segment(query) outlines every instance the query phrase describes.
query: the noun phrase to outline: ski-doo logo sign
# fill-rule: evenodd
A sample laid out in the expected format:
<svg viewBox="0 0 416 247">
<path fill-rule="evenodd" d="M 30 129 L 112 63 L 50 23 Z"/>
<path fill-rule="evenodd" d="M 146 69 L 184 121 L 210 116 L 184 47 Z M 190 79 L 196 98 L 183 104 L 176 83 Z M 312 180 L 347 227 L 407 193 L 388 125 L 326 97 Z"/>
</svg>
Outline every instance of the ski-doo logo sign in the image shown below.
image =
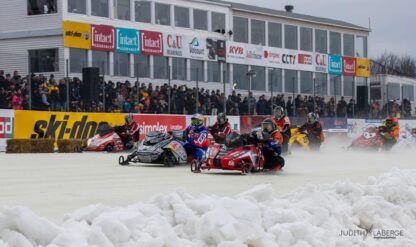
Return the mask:
<svg viewBox="0 0 416 247">
<path fill-rule="evenodd" d="M 0 117 L 0 139 L 13 138 L 13 118 L 11 117 Z"/>
</svg>

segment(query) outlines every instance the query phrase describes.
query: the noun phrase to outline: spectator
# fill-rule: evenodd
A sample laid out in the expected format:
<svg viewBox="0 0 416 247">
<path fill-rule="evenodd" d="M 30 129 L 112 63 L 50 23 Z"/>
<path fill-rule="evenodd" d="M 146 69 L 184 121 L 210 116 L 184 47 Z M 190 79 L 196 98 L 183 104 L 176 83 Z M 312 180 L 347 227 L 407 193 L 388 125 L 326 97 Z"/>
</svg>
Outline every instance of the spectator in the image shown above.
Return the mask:
<svg viewBox="0 0 416 247">
<path fill-rule="evenodd" d="M 337 117 L 341 117 L 342 118 L 347 116 L 347 104 L 345 100 L 344 101 L 344 97 L 341 97 L 341 101 L 340 99 L 337 105 Z"/>
<path fill-rule="evenodd" d="M 351 98 L 347 106 L 347 114 L 348 118 L 354 118 L 357 111 L 356 110 L 356 105 L 354 100 L 352 99 Z"/>
<path fill-rule="evenodd" d="M 294 116 L 294 112 L 292 98 L 293 97 L 289 96 L 287 101 L 286 104 L 286 108 L 285 106 L 288 115 L 289 117 L 293 117 Z"/>
<path fill-rule="evenodd" d="M 59 101 L 60 111 L 63 111 L 67 109 L 67 102 L 66 104 L 67 98 L 67 87 L 66 83 L 64 79 L 61 79 L 59 82 L 58 88 L 59 94 Z"/>
<path fill-rule="evenodd" d="M 41 98 L 41 101 L 40 110 L 48 110 L 50 107 L 50 103 L 48 101 L 48 89 L 46 85 L 47 84 L 42 84 L 39 89 L 39 93 Z"/>
<path fill-rule="evenodd" d="M 6 109 L 10 107 L 9 105 L 8 94 L 6 90 L 2 87 L 0 87 L 0 108 L 2 109 Z"/>
<path fill-rule="evenodd" d="M 266 115 L 270 112 L 269 108 L 269 104 L 268 103 L 265 99 L 265 95 L 261 95 L 256 105 L 256 109 L 257 115 Z"/>
<path fill-rule="evenodd" d="M 54 79 L 52 79 L 51 84 L 49 87 L 49 96 L 51 108 L 52 111 L 58 111 L 61 109 L 60 105 L 59 88 Z"/>
</svg>

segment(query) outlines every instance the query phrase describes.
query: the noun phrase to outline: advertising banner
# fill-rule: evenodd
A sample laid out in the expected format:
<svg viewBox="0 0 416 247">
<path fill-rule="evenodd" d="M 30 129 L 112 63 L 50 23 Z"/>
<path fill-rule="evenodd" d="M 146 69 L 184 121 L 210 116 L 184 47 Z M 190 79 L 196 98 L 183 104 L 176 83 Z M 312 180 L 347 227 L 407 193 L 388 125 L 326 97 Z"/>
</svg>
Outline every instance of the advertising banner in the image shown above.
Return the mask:
<svg viewBox="0 0 416 247">
<path fill-rule="evenodd" d="M 13 138 L 14 130 L 14 110 L 2 110 L 1 108 L 0 113 L 0 151 L 5 151 L 6 147 L 6 140 L 9 139 Z"/>
<path fill-rule="evenodd" d="M 348 76 L 355 76 L 356 74 L 356 59 L 352 57 L 343 57 L 343 75 Z"/>
<path fill-rule="evenodd" d="M 307 71 L 311 71 L 311 73 L 314 69 L 313 64 L 313 53 L 306 52 L 302 51 L 303 52 L 299 52 L 297 62 L 297 70 Z"/>
<path fill-rule="evenodd" d="M 364 77 L 369 78 L 371 73 L 370 64 L 370 59 L 358 58 L 356 58 L 356 76 L 359 77 Z"/>
<path fill-rule="evenodd" d="M 91 42 L 91 50 L 108 51 L 114 51 L 115 47 L 115 31 L 113 27 L 112 26 L 100 25 L 91 25 L 91 35 L 92 33 Z"/>
<path fill-rule="evenodd" d="M 283 66 L 282 57 L 283 53 L 282 49 L 270 47 L 265 47 L 264 50 L 264 63 L 271 67 L 282 68 Z"/>
<path fill-rule="evenodd" d="M 182 115 L 162 115 L 140 114 L 134 115 L 134 120 L 139 124 L 140 130 L 140 139 L 144 138 L 146 134 L 153 131 L 160 131 L 166 133 L 173 130 L 184 130 L 186 127 L 186 116 Z"/>
<path fill-rule="evenodd" d="M 117 28 L 116 31 L 116 41 L 117 39 L 116 46 L 116 51 L 120 53 L 127 53 L 138 54 L 140 50 L 140 32 L 139 30 L 123 28 Z"/>
<path fill-rule="evenodd" d="M 86 49 L 91 49 L 91 25 L 89 24 L 74 22 L 68 21 L 63 21 L 63 25 L 64 47 Z"/>
<path fill-rule="evenodd" d="M 163 56 L 163 37 L 162 33 L 158 32 L 144 31 L 143 30 L 140 32 L 141 38 L 141 53 L 144 55 L 152 55 Z"/>
<path fill-rule="evenodd" d="M 99 126 L 104 123 L 108 123 L 112 126 L 121 125 L 124 123 L 124 114 L 118 113 L 92 113 L 70 112 L 56 112 L 34 111 L 15 111 L 15 121 L 14 138 L 27 139 L 49 138 L 60 139 L 86 139 L 94 136 L 97 132 Z"/>
<path fill-rule="evenodd" d="M 327 73 L 328 71 L 328 55 L 326 54 L 319 53 L 315 53 L 314 56 L 314 71 L 316 72 L 323 73 Z"/>
<path fill-rule="evenodd" d="M 228 63 L 245 64 L 246 64 L 246 55 L 247 51 L 246 48 L 246 44 L 234 42 L 227 42 L 226 45 L 226 51 L 227 49 L 226 56 L 226 60 Z"/>
<path fill-rule="evenodd" d="M 253 65 L 261 66 L 264 65 L 264 59 L 263 61 L 264 55 L 264 51 L 263 46 L 253 45 L 247 45 L 246 48 L 246 63 Z"/>
<path fill-rule="evenodd" d="M 329 63 L 328 70 L 329 74 L 342 75 L 343 70 L 342 61 L 342 57 L 338 55 L 329 55 L 328 58 L 328 65 Z"/>
<path fill-rule="evenodd" d="M 206 39 L 204 38 L 193 36 L 187 36 L 186 39 L 186 49 L 187 57 L 192 59 L 205 60 L 206 58 Z"/>
<path fill-rule="evenodd" d="M 181 57 L 185 57 L 185 40 L 184 36 L 175 34 L 164 34 L 163 37 L 164 52 L 164 56 Z"/>
<path fill-rule="evenodd" d="M 213 38 L 207 38 L 206 40 L 207 56 L 207 60 L 212 61 L 216 61 L 225 62 L 226 58 L 226 41 Z"/>
</svg>

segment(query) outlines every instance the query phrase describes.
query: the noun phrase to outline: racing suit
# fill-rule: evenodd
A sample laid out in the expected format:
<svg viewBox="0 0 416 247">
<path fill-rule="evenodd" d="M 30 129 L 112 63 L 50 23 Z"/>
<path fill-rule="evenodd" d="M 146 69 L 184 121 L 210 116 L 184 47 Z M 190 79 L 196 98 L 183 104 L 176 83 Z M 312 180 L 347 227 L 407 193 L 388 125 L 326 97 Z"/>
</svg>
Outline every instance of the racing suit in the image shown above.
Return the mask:
<svg viewBox="0 0 416 247">
<path fill-rule="evenodd" d="M 299 131 L 307 131 L 307 135 L 309 140 L 309 148 L 312 150 L 319 151 L 320 149 L 321 144 L 323 141 L 324 137 L 322 125 L 318 122 L 320 121 L 316 121 L 310 125 L 309 121 L 299 128 Z"/>
<path fill-rule="evenodd" d="M 227 122 L 222 125 L 217 122 L 211 128 L 211 133 L 217 143 L 223 144 L 225 141 L 226 136 L 230 134 L 233 131 L 229 122 Z"/>
<path fill-rule="evenodd" d="M 208 136 L 208 132 L 205 126 L 202 126 L 197 128 L 193 126 L 188 126 L 185 132 L 186 134 L 187 140 L 184 146 L 185 149 L 188 155 L 188 158 L 190 155 L 193 159 L 200 160 L 203 158 L 205 152 L 208 148 L 210 144 L 210 142 Z"/>
<path fill-rule="evenodd" d="M 274 131 L 271 133 L 267 133 L 270 134 L 270 139 L 263 140 L 262 133 L 263 132 L 256 132 L 251 134 L 254 135 L 254 139 L 258 142 L 261 143 L 261 150 L 265 159 L 265 163 L 264 168 L 267 169 L 272 169 L 270 170 L 276 169 L 276 170 L 280 169 L 284 166 L 285 162 L 283 158 L 280 156 L 282 152 L 281 143 L 283 142 L 283 138 L 280 132 L 278 131 Z"/>
<path fill-rule="evenodd" d="M 386 149 L 388 150 L 392 148 L 397 142 L 399 138 L 400 134 L 400 126 L 395 124 L 394 123 L 391 127 L 385 124 L 380 128 L 380 132 L 383 134 L 381 136 L 383 137 Z"/>
<path fill-rule="evenodd" d="M 290 125 L 291 125 L 289 117 L 285 116 L 285 117 L 279 119 L 275 118 L 273 118 L 273 124 L 279 129 L 281 133 L 283 138 L 282 147 L 282 152 L 285 153 L 288 151 L 288 145 L 291 135 Z"/>
<path fill-rule="evenodd" d="M 129 124 L 130 123 L 126 123 L 123 125 L 114 127 L 114 131 L 119 135 L 122 140 L 125 147 L 129 148 L 133 147 L 134 143 L 138 141 L 139 139 L 140 132 L 138 123 L 134 121 L 133 121 Z"/>
</svg>

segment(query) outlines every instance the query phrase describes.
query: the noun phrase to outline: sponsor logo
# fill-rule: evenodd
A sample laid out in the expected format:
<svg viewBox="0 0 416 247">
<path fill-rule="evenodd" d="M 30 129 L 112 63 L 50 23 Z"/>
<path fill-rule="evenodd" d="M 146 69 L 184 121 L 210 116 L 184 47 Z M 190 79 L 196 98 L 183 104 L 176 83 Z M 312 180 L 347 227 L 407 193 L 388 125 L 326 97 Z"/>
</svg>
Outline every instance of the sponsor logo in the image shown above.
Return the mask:
<svg viewBox="0 0 416 247">
<path fill-rule="evenodd" d="M 296 62 L 296 55 L 283 54 L 282 56 L 282 60 L 283 64 L 295 64 Z"/>
<path fill-rule="evenodd" d="M 11 117 L 0 117 L 0 138 L 13 138 L 13 118 Z"/>
<path fill-rule="evenodd" d="M 337 55 L 329 55 L 329 69 L 328 67 L 329 73 L 336 74 L 342 74 L 342 57 Z"/>
<path fill-rule="evenodd" d="M 303 54 L 299 54 L 298 57 L 298 63 L 301 64 L 308 65 L 312 65 L 312 57 L 311 55 Z"/>
<path fill-rule="evenodd" d="M 264 57 L 265 59 L 269 59 L 271 61 L 269 62 L 275 63 L 279 63 L 280 65 L 281 61 L 281 54 L 276 52 L 272 52 L 265 50 L 264 53 Z"/>
<path fill-rule="evenodd" d="M 162 34 L 157 32 L 142 31 L 141 33 L 142 47 L 142 51 L 144 55 L 163 55 L 163 43 Z"/>
<path fill-rule="evenodd" d="M 327 71 L 327 63 L 328 59 L 326 54 L 316 54 L 315 57 L 315 71 L 317 72 L 321 72 L 326 73 Z"/>
<path fill-rule="evenodd" d="M 248 51 L 247 56 L 247 58 L 254 59 L 262 59 L 263 56 L 255 51 Z"/>
<path fill-rule="evenodd" d="M 204 55 L 204 48 L 202 47 L 201 46 L 199 41 L 195 36 L 189 44 L 189 50 L 191 54 L 202 55 Z"/>
<path fill-rule="evenodd" d="M 83 37 L 86 40 L 90 39 L 89 38 L 89 33 L 87 32 L 83 33 L 76 31 L 72 31 L 70 30 L 65 32 L 65 36 L 70 37 L 79 38 Z"/>
<path fill-rule="evenodd" d="M 136 55 L 139 51 L 140 49 L 140 41 L 139 39 L 140 33 L 138 30 L 121 28 L 117 28 L 116 30 L 117 36 L 117 52 L 131 53 L 135 53 Z"/>
<path fill-rule="evenodd" d="M 128 46 L 136 46 L 138 45 L 138 41 L 137 36 L 133 37 L 131 37 L 127 35 L 124 36 L 122 33 L 119 36 L 119 41 L 121 45 Z"/>
<path fill-rule="evenodd" d="M 345 57 L 343 59 L 343 73 L 346 75 L 350 75 L 354 76 L 356 72 L 356 62 L 355 58 L 351 58 Z"/>
<path fill-rule="evenodd" d="M 115 35 L 114 28 L 110 26 L 106 26 L 102 25 L 100 26 L 96 25 L 92 25 L 91 27 L 92 33 L 92 41 L 91 45 L 92 49 L 102 50 L 107 51 L 112 51 L 114 48 L 114 39 Z"/>
<path fill-rule="evenodd" d="M 170 34 L 166 36 L 166 42 L 167 46 L 166 49 L 166 53 L 167 55 L 176 56 L 183 56 L 182 37 L 183 36 L 176 35 L 172 35 Z"/>
<path fill-rule="evenodd" d="M 242 47 L 234 46 L 230 46 L 229 48 L 229 52 L 230 54 L 243 55 L 244 53 L 244 48 Z"/>
</svg>

